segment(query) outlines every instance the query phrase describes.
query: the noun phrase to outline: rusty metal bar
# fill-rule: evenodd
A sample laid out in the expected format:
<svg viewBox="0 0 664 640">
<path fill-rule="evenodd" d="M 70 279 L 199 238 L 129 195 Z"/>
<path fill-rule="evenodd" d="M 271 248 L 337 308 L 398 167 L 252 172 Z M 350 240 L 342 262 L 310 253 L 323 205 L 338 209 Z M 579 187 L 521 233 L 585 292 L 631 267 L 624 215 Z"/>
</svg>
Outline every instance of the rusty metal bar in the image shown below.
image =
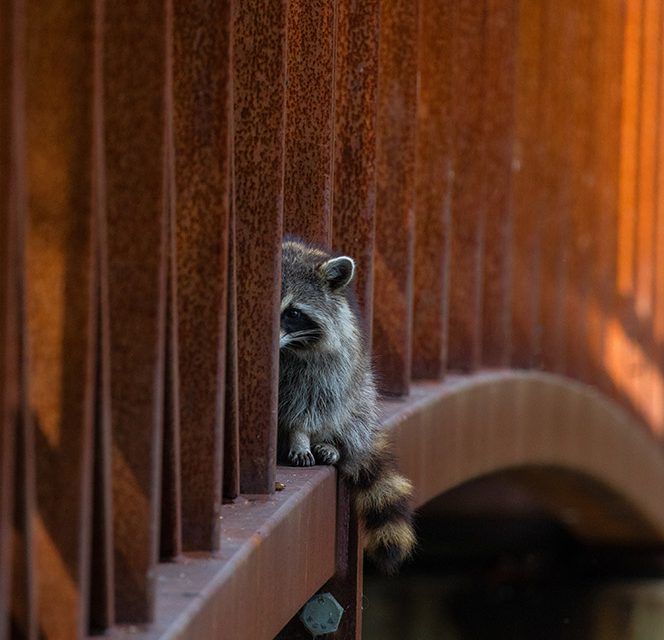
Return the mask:
<svg viewBox="0 0 664 640">
<path fill-rule="evenodd" d="M 17 3 L 4 0 L 0 5 L 0 640 L 5 640 L 9 637 L 10 607 L 11 598 L 12 526 L 15 494 L 14 485 L 15 443 L 18 412 L 18 394 L 17 259 L 17 210 L 18 200 L 17 170 L 20 166 L 17 156 L 14 107 L 16 103 L 15 96 L 14 74 L 19 62 L 16 58 L 15 12 Z"/>
<path fill-rule="evenodd" d="M 230 146 L 230 38 L 231 2 L 199 1 L 175 4 L 174 56 L 175 72 L 175 140 L 177 223 L 177 297 L 179 356 L 179 388 L 182 470 L 183 545 L 185 549 L 211 550 L 218 548 L 222 477 L 223 411 L 227 302 L 226 278 L 228 255 L 228 237 Z M 203 64 L 201 50 L 207 51 Z"/>
<path fill-rule="evenodd" d="M 485 28 L 485 47 L 490 54 L 485 57 L 486 81 L 484 118 L 484 134 L 486 138 L 486 176 L 485 207 L 486 211 L 482 265 L 483 273 L 482 300 L 482 363 L 486 366 L 508 366 L 511 350 L 511 288 L 510 284 L 512 260 L 512 154 L 513 150 L 516 80 L 517 33 L 519 4 L 514 0 L 488 0 Z"/>
<path fill-rule="evenodd" d="M 537 228 L 537 217 L 531 213 L 540 210 L 546 205 L 540 178 L 543 159 L 540 111 L 543 55 L 542 3 L 521 3 L 519 8 L 518 25 L 517 85 L 515 100 L 515 135 L 512 164 L 513 176 L 513 207 L 512 218 L 513 240 L 511 282 L 512 351 L 511 364 L 518 367 L 531 367 L 540 349 L 540 339 L 537 322 L 541 283 L 539 235 Z"/>
<path fill-rule="evenodd" d="M 381 392 L 394 395 L 408 394 L 411 374 L 413 259 L 417 106 L 418 19 L 419 3 L 411 0 L 388 0 L 380 3 L 379 77 L 376 156 L 376 229 L 374 265 L 373 349 Z"/>
<path fill-rule="evenodd" d="M 104 117 L 106 154 L 111 382 L 111 407 L 113 442 L 113 505 L 116 618 L 122 622 L 142 622 L 152 618 L 154 580 L 153 568 L 157 557 L 160 488 L 161 436 L 163 420 L 163 360 L 165 304 L 165 240 L 167 203 L 165 189 L 165 58 L 167 54 L 165 5 L 155 0 L 147 3 L 121 5 L 110 3 L 106 6 L 104 71 L 106 106 Z"/>
<path fill-rule="evenodd" d="M 445 373 L 447 354 L 447 301 L 453 154 L 452 87 L 450 69 L 452 57 L 452 4 L 435 0 L 420 0 L 419 55 L 419 86 L 417 116 L 416 196 L 413 305 L 412 372 L 415 378 L 441 378 Z"/>
<path fill-rule="evenodd" d="M 251 493 L 268 493 L 274 491 L 278 378 L 278 331 L 284 167 L 284 130 L 286 39 L 287 0 L 238 0 L 234 6 L 233 37 L 234 127 L 234 211 L 236 227 L 237 322 L 238 326 L 240 465 L 241 491 Z"/>
<path fill-rule="evenodd" d="M 234 211 L 231 206 L 229 222 L 228 247 L 227 294 L 228 292 L 227 312 L 225 390 L 224 405 L 225 410 L 224 419 L 223 481 L 222 488 L 223 499 L 233 500 L 240 494 L 239 412 L 238 382 L 237 295 L 236 278 L 235 221 Z"/>
<path fill-rule="evenodd" d="M 333 173 L 334 111 L 334 39 L 336 23 L 336 0 L 290 0 L 288 4 L 287 47 L 288 86 L 286 93 L 286 120 L 284 198 L 284 233 L 297 235 L 308 241 L 329 245 L 331 238 L 331 221 Z"/>
<path fill-rule="evenodd" d="M 563 371 L 567 354 L 565 346 L 565 323 L 570 321 L 565 312 L 571 300 L 566 297 L 568 281 L 570 250 L 568 235 L 572 227 L 571 216 L 576 196 L 574 177 L 568 166 L 572 160 L 570 147 L 577 143 L 568 137 L 573 134 L 568 122 L 567 112 L 572 112 L 572 106 L 565 103 L 573 97 L 572 85 L 565 80 L 575 71 L 569 67 L 573 53 L 558 46 L 560 39 L 573 37 L 571 32 L 578 26 L 571 12 L 569 30 L 558 18 L 558 8 L 551 2 L 542 3 L 540 19 L 542 37 L 540 58 L 538 68 L 542 81 L 539 97 L 539 125 L 541 129 L 536 181 L 541 185 L 542 206 L 538 228 L 539 240 L 540 280 L 537 322 L 539 345 L 534 358 L 534 365 L 553 371 Z"/>
<path fill-rule="evenodd" d="M 40 632 L 47 639 L 81 638 L 87 629 L 92 470 L 92 432 L 96 320 L 95 239 L 92 154 L 94 2 L 76 4 L 55 2 L 47 13 L 39 3 L 27 2 L 26 122 L 28 201 L 26 259 L 26 302 L 29 351 L 30 407 L 35 423 L 37 510 L 35 533 Z"/>
<path fill-rule="evenodd" d="M 612 396 L 616 389 L 606 370 L 610 326 L 617 309 L 617 263 L 616 248 L 618 244 L 617 229 L 619 208 L 621 105 L 621 97 L 624 17 L 621 8 L 612 3 L 603 3 L 600 14 L 597 18 L 599 26 L 598 41 L 594 51 L 595 63 L 600 69 L 597 79 L 597 102 L 601 107 L 593 119 L 595 130 L 594 135 L 597 142 L 594 150 L 597 169 L 597 190 L 598 208 L 602 215 L 597 215 L 593 232 L 598 242 L 596 283 L 592 287 L 590 301 L 591 313 L 599 313 L 601 327 L 598 332 L 591 331 L 589 337 L 589 354 L 592 370 L 592 382 L 600 386 L 604 392 Z"/>
<path fill-rule="evenodd" d="M 334 204 L 332 242 L 334 248 L 353 257 L 357 263 L 357 279 L 355 287 L 359 304 L 365 324 L 368 345 L 371 345 L 371 327 L 373 300 L 373 262 L 374 254 L 376 187 L 375 162 L 378 80 L 379 0 L 369 0 L 359 3 L 349 0 L 338 0 L 337 19 L 335 82 L 336 100 L 335 104 L 334 181 L 333 200 Z"/>
<path fill-rule="evenodd" d="M 164 380 L 164 417 L 162 451 L 160 527 L 159 557 L 163 559 L 173 559 L 178 557 L 182 550 L 182 523 L 181 434 L 180 389 L 179 343 L 177 330 L 179 322 L 177 303 L 178 298 L 177 283 L 177 258 L 175 244 L 175 194 L 171 194 L 172 207 L 169 212 L 167 236 L 168 252 L 167 261 L 165 355 Z"/>
<path fill-rule="evenodd" d="M 482 245 L 485 210 L 485 144 L 482 122 L 485 82 L 483 31 L 486 18 L 486 3 L 473 0 L 463 0 L 456 4 L 452 74 L 454 95 L 464 95 L 464 101 L 455 101 L 453 110 L 455 125 L 455 158 L 452 203 L 448 347 L 448 368 L 458 370 L 472 370 L 479 365 L 482 311 L 481 302 Z"/>
</svg>

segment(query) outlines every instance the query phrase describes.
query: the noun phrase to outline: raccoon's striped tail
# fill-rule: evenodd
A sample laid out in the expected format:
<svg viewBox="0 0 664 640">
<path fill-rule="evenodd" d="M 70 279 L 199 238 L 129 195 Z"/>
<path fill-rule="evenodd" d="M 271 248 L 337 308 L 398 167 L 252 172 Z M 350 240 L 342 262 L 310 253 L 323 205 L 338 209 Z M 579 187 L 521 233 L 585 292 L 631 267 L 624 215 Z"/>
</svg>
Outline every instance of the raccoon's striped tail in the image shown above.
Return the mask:
<svg viewBox="0 0 664 640">
<path fill-rule="evenodd" d="M 394 574 L 399 568 L 404 560 L 412 554 L 416 541 L 412 520 L 412 510 L 410 506 L 412 487 L 411 482 L 397 472 L 394 458 L 384 434 L 380 434 L 377 439 L 376 446 L 357 473 L 347 476 L 353 490 L 356 511 L 364 526 L 365 538 L 365 550 L 379 570 L 386 574 Z"/>
</svg>

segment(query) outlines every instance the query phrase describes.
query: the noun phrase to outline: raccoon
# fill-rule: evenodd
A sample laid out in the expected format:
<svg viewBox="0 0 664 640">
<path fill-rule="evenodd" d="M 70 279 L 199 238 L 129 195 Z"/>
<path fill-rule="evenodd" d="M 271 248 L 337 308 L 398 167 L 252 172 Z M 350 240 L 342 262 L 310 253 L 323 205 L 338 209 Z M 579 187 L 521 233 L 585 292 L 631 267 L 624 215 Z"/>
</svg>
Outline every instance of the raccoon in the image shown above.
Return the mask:
<svg viewBox="0 0 664 640">
<path fill-rule="evenodd" d="M 352 284 L 356 268 L 352 257 L 334 256 L 322 249 L 308 245 L 296 239 L 286 239 L 282 245 L 282 276 L 278 424 L 280 460 L 296 466 L 308 466 L 316 464 L 337 465 L 339 473 L 351 487 L 355 508 L 364 525 L 366 550 L 379 569 L 388 574 L 395 572 L 414 547 L 415 539 L 409 502 L 412 490 L 410 482 L 396 472 L 395 462 L 385 433 L 381 431 L 377 415 L 377 395 L 370 359 L 354 303 Z"/>
</svg>

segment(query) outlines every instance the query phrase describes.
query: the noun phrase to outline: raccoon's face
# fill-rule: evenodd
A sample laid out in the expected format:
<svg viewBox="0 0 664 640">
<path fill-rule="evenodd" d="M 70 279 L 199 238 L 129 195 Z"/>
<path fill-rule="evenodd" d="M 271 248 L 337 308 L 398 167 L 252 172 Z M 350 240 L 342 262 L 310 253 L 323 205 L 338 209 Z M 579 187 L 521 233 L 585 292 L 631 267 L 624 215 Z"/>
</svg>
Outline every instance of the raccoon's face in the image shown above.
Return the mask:
<svg viewBox="0 0 664 640">
<path fill-rule="evenodd" d="M 347 256 L 333 257 L 321 250 L 290 239 L 282 244 L 282 278 L 280 336 L 280 349 L 303 355 L 314 350 L 334 348 L 345 329 L 344 324 L 352 321 L 352 315 L 346 298 L 347 288 L 355 274 L 355 262 Z"/>
</svg>

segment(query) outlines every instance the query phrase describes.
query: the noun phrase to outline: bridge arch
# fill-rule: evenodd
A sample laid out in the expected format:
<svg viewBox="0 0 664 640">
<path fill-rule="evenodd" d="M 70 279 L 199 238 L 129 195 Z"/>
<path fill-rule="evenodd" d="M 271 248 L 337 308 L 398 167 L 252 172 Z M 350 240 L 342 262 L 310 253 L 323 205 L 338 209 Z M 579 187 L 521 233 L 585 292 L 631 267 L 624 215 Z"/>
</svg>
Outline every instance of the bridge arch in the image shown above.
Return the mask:
<svg viewBox="0 0 664 640">
<path fill-rule="evenodd" d="M 408 404 L 385 401 L 385 425 L 392 430 L 402 469 L 414 482 L 416 504 L 420 506 L 437 496 L 468 481 L 496 473 L 510 473 L 541 498 L 550 510 L 580 536 L 607 543 L 659 545 L 664 542 L 664 453 L 656 436 L 615 402 L 588 386 L 558 375 L 528 371 L 503 371 L 448 378 L 444 383 L 421 383 L 415 386 Z"/>
</svg>

